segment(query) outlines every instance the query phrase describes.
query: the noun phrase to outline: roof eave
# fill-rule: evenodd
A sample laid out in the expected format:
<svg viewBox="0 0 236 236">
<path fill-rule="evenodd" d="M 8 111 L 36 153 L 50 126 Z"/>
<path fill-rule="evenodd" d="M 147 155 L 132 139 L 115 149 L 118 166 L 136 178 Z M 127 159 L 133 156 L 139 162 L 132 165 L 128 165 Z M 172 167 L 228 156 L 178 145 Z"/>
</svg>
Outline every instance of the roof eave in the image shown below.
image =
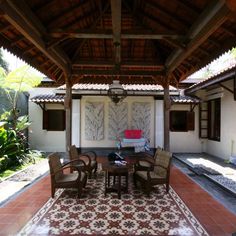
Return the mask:
<svg viewBox="0 0 236 236">
<path fill-rule="evenodd" d="M 231 79 L 232 76 L 236 77 L 236 67 L 233 67 L 233 68 L 211 78 L 207 80 L 206 80 L 194 85 L 191 87 L 185 90 L 185 94 L 190 95 L 188 94 L 192 94 L 197 91 L 218 83 Z"/>
</svg>

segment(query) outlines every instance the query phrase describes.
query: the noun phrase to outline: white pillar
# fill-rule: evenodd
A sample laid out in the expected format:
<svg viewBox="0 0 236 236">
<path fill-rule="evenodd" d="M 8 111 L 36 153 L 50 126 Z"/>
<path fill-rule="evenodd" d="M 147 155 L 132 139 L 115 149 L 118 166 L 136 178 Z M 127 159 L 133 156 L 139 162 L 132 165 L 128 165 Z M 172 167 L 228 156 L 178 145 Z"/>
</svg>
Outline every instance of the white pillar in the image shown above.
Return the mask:
<svg viewBox="0 0 236 236">
<path fill-rule="evenodd" d="M 164 104 L 163 100 L 155 100 L 155 148 L 157 148 L 159 146 L 163 148 L 164 146 Z"/>
<path fill-rule="evenodd" d="M 76 145 L 77 148 L 81 147 L 80 146 L 80 135 L 81 131 L 80 122 L 80 99 L 73 99 L 72 102 L 72 145 Z"/>
</svg>

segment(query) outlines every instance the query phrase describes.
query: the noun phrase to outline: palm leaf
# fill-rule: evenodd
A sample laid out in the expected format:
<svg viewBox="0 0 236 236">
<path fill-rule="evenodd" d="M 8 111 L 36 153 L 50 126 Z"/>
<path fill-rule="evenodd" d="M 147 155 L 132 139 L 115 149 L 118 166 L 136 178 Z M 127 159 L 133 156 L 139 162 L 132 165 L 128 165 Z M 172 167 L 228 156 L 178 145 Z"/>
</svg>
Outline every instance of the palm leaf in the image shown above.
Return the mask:
<svg viewBox="0 0 236 236">
<path fill-rule="evenodd" d="M 28 91 L 39 84 L 41 83 L 42 77 L 36 74 L 35 72 L 30 66 L 26 65 L 21 67 L 20 67 L 13 71 L 8 74 L 5 79 L 3 86 L 4 88 L 14 90 L 20 92 Z M 0 72 L 1 74 L 1 70 Z"/>
</svg>

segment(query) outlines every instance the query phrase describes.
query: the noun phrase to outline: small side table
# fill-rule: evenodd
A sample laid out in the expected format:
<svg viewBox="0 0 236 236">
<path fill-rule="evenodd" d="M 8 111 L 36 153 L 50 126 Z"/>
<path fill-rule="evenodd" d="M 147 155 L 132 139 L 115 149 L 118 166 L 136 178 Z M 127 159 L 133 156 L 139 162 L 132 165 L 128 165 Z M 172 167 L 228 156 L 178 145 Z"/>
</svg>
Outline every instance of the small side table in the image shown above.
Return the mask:
<svg viewBox="0 0 236 236">
<path fill-rule="evenodd" d="M 121 192 L 123 191 L 128 192 L 128 174 L 129 166 L 127 165 L 119 165 L 114 163 L 110 163 L 110 162 L 108 163 L 104 163 L 102 164 L 102 168 L 105 172 L 105 197 L 108 192 L 116 192 L 118 193 L 118 197 L 120 200 L 121 196 Z M 125 179 L 125 185 L 122 185 L 121 180 L 124 175 Z M 110 177 L 113 177 L 113 181 L 112 186 L 110 183 Z M 116 180 L 118 180 L 117 184 L 116 181 Z"/>
</svg>

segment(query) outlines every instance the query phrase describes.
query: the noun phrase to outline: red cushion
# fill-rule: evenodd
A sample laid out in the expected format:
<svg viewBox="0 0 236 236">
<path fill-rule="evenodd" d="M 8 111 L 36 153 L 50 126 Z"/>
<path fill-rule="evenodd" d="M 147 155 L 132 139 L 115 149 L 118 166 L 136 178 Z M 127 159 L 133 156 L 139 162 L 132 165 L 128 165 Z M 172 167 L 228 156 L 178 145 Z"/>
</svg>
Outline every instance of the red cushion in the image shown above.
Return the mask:
<svg viewBox="0 0 236 236">
<path fill-rule="evenodd" d="M 130 139 L 140 139 L 142 136 L 142 130 L 125 130 L 124 132 L 125 138 Z"/>
</svg>

